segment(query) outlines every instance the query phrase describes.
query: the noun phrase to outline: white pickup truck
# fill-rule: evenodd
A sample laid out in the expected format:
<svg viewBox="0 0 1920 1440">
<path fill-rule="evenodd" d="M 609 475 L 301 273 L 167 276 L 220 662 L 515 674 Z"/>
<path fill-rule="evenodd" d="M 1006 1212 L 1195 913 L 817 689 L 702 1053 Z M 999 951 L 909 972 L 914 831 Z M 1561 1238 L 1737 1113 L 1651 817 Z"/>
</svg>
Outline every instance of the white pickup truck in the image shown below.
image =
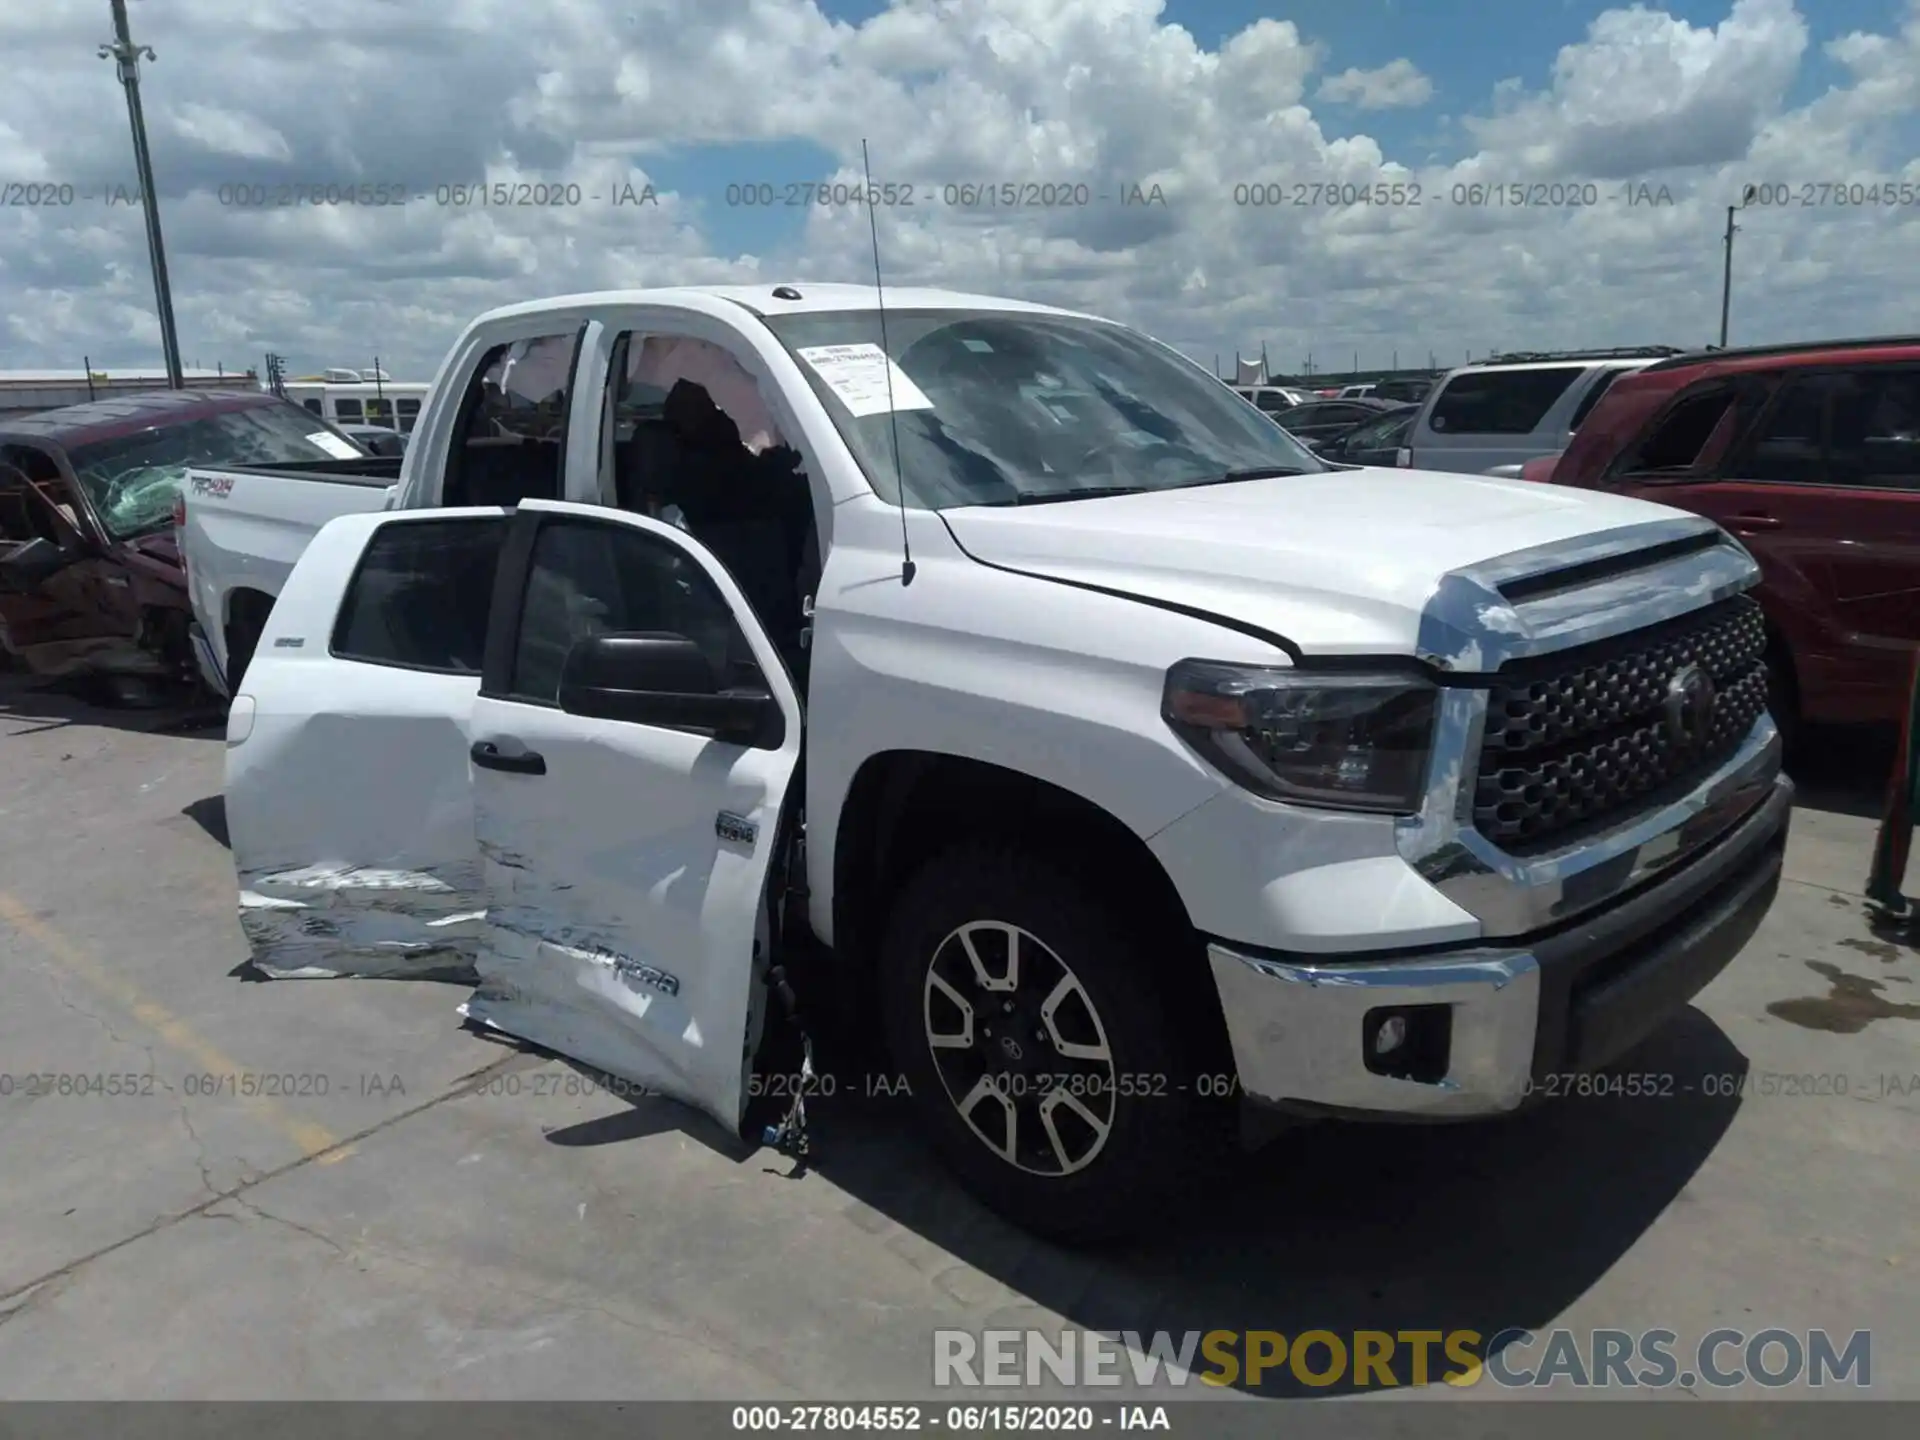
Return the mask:
<svg viewBox="0 0 1920 1440">
<path fill-rule="evenodd" d="M 436 379 L 395 495 L 259 471 L 195 473 L 184 540 L 203 626 L 218 636 L 242 581 L 277 595 L 229 712 L 226 802 L 246 935 L 268 974 L 470 977 L 468 1016 L 742 1127 L 775 971 L 863 1000 L 938 1150 L 985 1202 L 1037 1232 L 1082 1239 L 1142 1228 L 1229 1143 L 1240 1107 L 1376 1119 L 1498 1116 L 1619 1055 L 1686 1004 L 1748 941 L 1776 893 L 1792 795 L 1768 713 L 1754 561 L 1710 521 L 1615 496 L 1463 475 L 1327 466 L 1203 369 L 1130 328 L 1051 308 L 949 293 L 859 287 L 806 285 L 577 295 L 491 312 L 467 329 Z"/>
</svg>

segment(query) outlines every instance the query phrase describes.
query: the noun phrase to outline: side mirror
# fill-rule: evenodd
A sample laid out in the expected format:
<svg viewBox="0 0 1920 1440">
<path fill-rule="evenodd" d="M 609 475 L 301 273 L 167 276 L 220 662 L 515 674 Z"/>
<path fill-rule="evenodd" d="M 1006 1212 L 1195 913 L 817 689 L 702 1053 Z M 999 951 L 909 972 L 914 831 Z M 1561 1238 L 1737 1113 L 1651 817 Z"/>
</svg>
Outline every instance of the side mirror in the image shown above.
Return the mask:
<svg viewBox="0 0 1920 1440">
<path fill-rule="evenodd" d="M 82 556 L 74 551 L 62 548 L 54 542 L 43 537 L 37 537 L 17 545 L 0 560 L 0 586 L 19 593 L 28 593 L 80 560 Z"/>
<path fill-rule="evenodd" d="M 567 654 L 557 698 L 563 711 L 571 714 L 686 731 L 753 748 L 775 749 L 785 740 L 785 719 L 776 700 L 766 689 L 722 688 L 721 678 L 704 652 L 688 637 L 667 632 L 606 633 L 577 642 Z"/>
</svg>

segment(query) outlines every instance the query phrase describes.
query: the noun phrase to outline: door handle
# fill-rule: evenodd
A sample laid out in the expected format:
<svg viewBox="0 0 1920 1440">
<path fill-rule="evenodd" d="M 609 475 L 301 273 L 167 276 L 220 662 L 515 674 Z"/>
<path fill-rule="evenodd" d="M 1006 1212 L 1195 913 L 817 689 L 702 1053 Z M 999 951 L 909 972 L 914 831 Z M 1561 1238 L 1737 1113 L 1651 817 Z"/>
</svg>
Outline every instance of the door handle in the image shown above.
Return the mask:
<svg viewBox="0 0 1920 1440">
<path fill-rule="evenodd" d="M 470 759 L 479 767 L 514 773 L 541 775 L 547 773 L 543 755 L 533 751 L 511 754 L 502 753 L 496 743 L 491 741 L 475 741 L 470 750 Z"/>
<path fill-rule="evenodd" d="M 1783 528 L 1780 520 L 1770 515 L 1756 513 L 1735 515 L 1728 520 L 1729 527 L 1737 530 L 1777 530 Z"/>
</svg>

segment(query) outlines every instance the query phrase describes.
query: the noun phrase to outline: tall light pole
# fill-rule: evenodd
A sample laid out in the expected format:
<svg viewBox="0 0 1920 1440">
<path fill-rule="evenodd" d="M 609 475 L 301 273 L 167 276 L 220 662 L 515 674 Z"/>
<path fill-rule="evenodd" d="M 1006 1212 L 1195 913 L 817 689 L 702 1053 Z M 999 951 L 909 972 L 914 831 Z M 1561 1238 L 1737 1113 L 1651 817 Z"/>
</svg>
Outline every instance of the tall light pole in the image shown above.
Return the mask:
<svg viewBox="0 0 1920 1440">
<path fill-rule="evenodd" d="M 1734 236 L 1738 228 L 1735 223 L 1735 215 L 1755 198 L 1756 186 L 1748 185 L 1744 191 L 1740 205 L 1727 207 L 1724 243 L 1723 288 L 1719 337 L 1719 347 L 1724 350 L 1728 343 L 1728 333 L 1731 281 L 1731 270 Z"/>
<path fill-rule="evenodd" d="M 135 45 L 130 36 L 126 0 L 111 0 L 115 41 L 99 46 L 99 57 L 116 59 L 118 78 L 125 89 L 155 289 L 159 324 L 170 389 L 185 388 L 151 162 L 139 93 L 139 58 L 158 59 L 152 47 Z"/>
</svg>

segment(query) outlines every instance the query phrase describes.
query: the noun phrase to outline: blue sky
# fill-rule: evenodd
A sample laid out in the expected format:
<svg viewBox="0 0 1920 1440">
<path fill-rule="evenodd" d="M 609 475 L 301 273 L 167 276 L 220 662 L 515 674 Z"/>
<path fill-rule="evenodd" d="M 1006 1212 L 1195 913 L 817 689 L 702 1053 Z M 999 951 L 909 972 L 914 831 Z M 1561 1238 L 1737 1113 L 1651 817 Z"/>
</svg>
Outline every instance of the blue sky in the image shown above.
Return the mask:
<svg viewBox="0 0 1920 1440">
<path fill-rule="evenodd" d="M 501 28 L 502 0 L 332 0 L 316 11 L 231 0 L 149 4 L 137 32 L 164 57 L 144 78 L 183 344 L 201 360 L 278 351 L 307 366 L 381 353 L 395 373 L 429 373 L 461 324 L 503 301 L 611 287 L 864 278 L 870 261 L 864 209 L 729 206 L 728 184 L 827 179 L 869 134 L 877 180 L 1128 181 L 1159 174 L 1177 199 L 1157 214 L 1108 205 L 974 211 L 925 200 L 882 225 L 886 277 L 1061 304 L 1130 322 L 1200 357 L 1259 349 L 1386 363 L 1391 354 L 1712 339 L 1718 324 L 1724 209 L 1748 182 L 1884 191 L 1888 200 L 1761 211 L 1741 221 L 1731 338 L 1748 342 L 1920 327 L 1908 276 L 1919 239 L 1920 151 L 1920 0 L 1664 0 L 1636 12 L 1601 0 L 1216 0 L 1081 0 L 906 0 L 887 26 L 860 34 L 884 0 L 823 0 L 834 30 L 803 0 L 541 0 L 542 23 Z M 138 214 L 0 207 L 0 344 L 23 366 L 84 353 L 111 364 L 150 359 L 159 341 Z M 126 116 L 98 59 L 98 0 L 0 1 L 0 50 L 22 61 L 0 93 L 0 179 L 126 176 Z M 529 207 L 456 214 L 431 200 L 406 208 L 248 210 L 219 199 L 223 181 L 468 180 L 576 181 L 592 195 L 639 169 L 669 198 L 658 210 Z M 1233 182 L 1371 178 L 1371 146 L 1428 181 L 1434 203 L 1415 215 L 1391 203 L 1282 212 L 1233 198 Z M 1473 180 L 1603 181 L 1604 201 L 1514 210 L 1472 201 Z M 1320 97 L 1325 81 L 1353 71 L 1348 94 L 1423 100 L 1370 110 Z M 1638 209 L 1618 197 L 1648 179 L 1674 194 Z M 1259 21 L 1291 23 L 1313 53 L 1261 30 Z M 898 82 L 913 66 L 934 82 L 909 94 Z M 1824 52 L 1853 33 L 1849 67 Z"/>
<path fill-rule="evenodd" d="M 1411 164 L 1453 162 L 1473 149 L 1451 118 L 1487 111 L 1495 85 L 1515 77 L 1534 90 L 1548 83 L 1560 47 L 1582 40 L 1593 17 L 1620 6 L 1612 0 L 1293 0 L 1285 5 L 1248 0 L 1166 0 L 1162 22 L 1183 26 L 1205 49 L 1216 50 L 1235 34 L 1262 19 L 1289 20 L 1326 51 L 1322 75 L 1409 59 L 1434 83 L 1430 102 L 1408 109 L 1367 111 L 1307 96 L 1313 112 L 1330 135 L 1365 133 L 1378 141 L 1389 159 Z M 678 149 L 641 160 L 661 188 L 712 198 L 704 208 L 705 228 L 721 252 L 762 254 L 792 244 L 801 231 L 803 212 L 781 206 L 769 211 L 717 203 L 727 185 L 761 183 L 777 177 L 829 176 L 836 166 L 829 151 L 807 142 Z M 1800 6 L 1811 30 L 1810 44 L 1787 105 L 1801 106 L 1844 77 L 1844 70 L 1820 51 L 1825 41 L 1855 30 L 1895 30 L 1902 0 L 1820 0 Z M 1653 8 L 1699 26 L 1711 27 L 1725 20 L 1730 0 L 1663 0 Z M 819 0 L 825 14 L 856 25 L 888 8 L 884 0 Z M 883 136 L 872 137 L 875 180 L 889 179 Z"/>
</svg>

